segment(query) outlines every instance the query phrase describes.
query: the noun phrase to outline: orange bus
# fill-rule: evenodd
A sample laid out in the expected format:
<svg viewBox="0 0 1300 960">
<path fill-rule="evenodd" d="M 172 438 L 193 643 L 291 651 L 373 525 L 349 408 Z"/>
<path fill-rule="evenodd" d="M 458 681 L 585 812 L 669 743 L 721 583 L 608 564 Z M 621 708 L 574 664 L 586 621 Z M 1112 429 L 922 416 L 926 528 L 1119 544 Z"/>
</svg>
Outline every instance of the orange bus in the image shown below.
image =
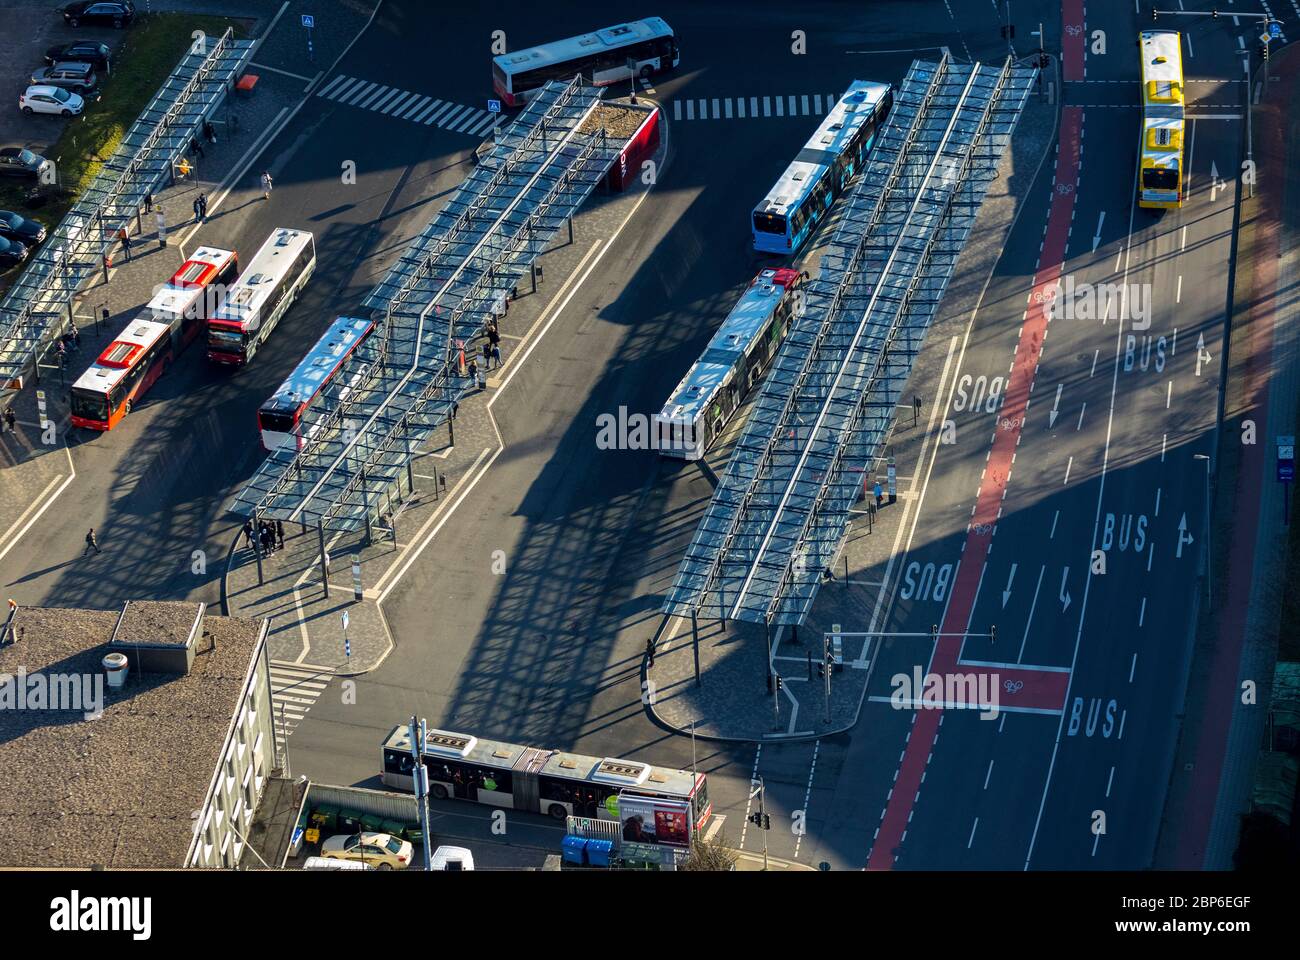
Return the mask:
<svg viewBox="0 0 1300 960">
<path fill-rule="evenodd" d="M 106 347 L 94 363 L 74 384 L 71 391 L 71 421 L 74 426 L 103 431 L 109 430 L 123 418 L 161 375 L 173 359 L 173 341 L 169 324 L 136 318 L 121 335 Z"/>
</svg>

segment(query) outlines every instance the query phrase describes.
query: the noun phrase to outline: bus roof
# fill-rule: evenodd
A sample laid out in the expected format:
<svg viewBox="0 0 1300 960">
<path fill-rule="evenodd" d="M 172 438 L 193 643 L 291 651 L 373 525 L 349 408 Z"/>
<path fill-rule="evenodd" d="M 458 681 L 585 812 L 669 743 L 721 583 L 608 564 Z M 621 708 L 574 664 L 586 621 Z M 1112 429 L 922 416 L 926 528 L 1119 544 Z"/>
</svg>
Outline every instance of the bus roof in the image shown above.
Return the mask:
<svg viewBox="0 0 1300 960">
<path fill-rule="evenodd" d="M 712 400 L 724 383 L 726 377 L 757 334 L 761 333 L 787 289 L 798 276 L 798 272 L 787 267 L 778 270 L 764 269 L 742 295 L 722 323 L 698 360 L 691 366 L 666 403 L 660 415 L 660 419 L 693 422 Z"/>
<path fill-rule="evenodd" d="M 614 758 L 599 758 L 559 751 L 533 748 L 430 728 L 427 733 L 425 756 L 444 757 L 449 761 L 461 760 L 509 769 L 530 767 L 541 776 L 553 775 L 616 787 L 631 787 L 685 797 L 689 796 L 696 778 L 690 771 L 655 767 L 639 761 Z M 382 748 L 410 752 L 408 724 L 398 724 L 385 739 Z"/>
<path fill-rule="evenodd" d="M 1143 129 L 1141 149 L 1141 168 L 1146 169 L 1150 168 L 1179 170 L 1185 123 L 1184 120 L 1164 117 L 1146 117 L 1143 122 Z"/>
<path fill-rule="evenodd" d="M 1183 71 L 1181 60 L 1181 36 L 1177 31 L 1151 30 L 1140 33 L 1143 106 L 1148 115 L 1181 116 L 1184 108 Z"/>
<path fill-rule="evenodd" d="M 604 28 L 590 33 L 495 56 L 492 61 L 507 75 L 514 75 L 540 67 L 567 61 L 606 49 L 613 49 L 644 40 L 672 35 L 672 30 L 664 20 L 658 17 L 651 17 Z"/>
<path fill-rule="evenodd" d="M 311 399 L 344 358 L 368 335 L 375 324 L 372 320 L 353 317 L 338 317 L 263 406 L 263 410 L 294 412 L 304 403 Z"/>
<path fill-rule="evenodd" d="M 138 356 L 163 337 L 171 335 L 169 325 L 137 317 L 129 323 L 123 333 L 107 346 L 92 365 L 74 382 L 73 389 L 106 394 L 120 381 Z"/>
<path fill-rule="evenodd" d="M 147 306 L 153 316 L 177 316 L 183 313 L 198 297 L 202 296 L 204 288 L 222 271 L 235 255 L 233 251 L 212 247 L 200 247 L 180 266 L 167 283 L 160 288 Z"/>
<path fill-rule="evenodd" d="M 877 104 L 885 97 L 891 87 L 886 83 L 854 80 L 835 104 L 802 149 L 779 178 L 755 211 L 785 215 L 789 209 L 798 205 L 815 183 L 820 171 L 834 161 L 846 144 L 871 117 Z"/>
<path fill-rule="evenodd" d="M 305 247 L 313 243 L 313 236 L 310 232 L 286 228 L 275 228 L 270 236 L 247 265 L 244 271 L 229 289 L 224 303 L 215 315 L 215 319 L 241 322 L 251 314 L 260 310 L 276 280 L 288 270 Z"/>
</svg>

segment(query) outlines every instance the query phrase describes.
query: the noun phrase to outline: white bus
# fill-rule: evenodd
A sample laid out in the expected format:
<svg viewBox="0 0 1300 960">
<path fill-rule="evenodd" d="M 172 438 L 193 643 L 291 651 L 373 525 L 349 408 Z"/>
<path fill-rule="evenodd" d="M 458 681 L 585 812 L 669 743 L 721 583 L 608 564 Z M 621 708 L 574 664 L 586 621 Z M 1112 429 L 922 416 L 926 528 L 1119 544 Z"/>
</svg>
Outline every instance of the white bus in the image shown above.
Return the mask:
<svg viewBox="0 0 1300 960">
<path fill-rule="evenodd" d="M 247 265 L 243 274 L 228 289 L 224 303 L 208 321 L 208 359 L 218 363 L 240 366 L 248 363 L 294 301 L 314 270 L 316 259 L 313 236 L 310 232 L 277 227 Z"/>
<path fill-rule="evenodd" d="M 590 83 L 606 85 L 630 78 L 634 73 L 642 78 L 677 67 L 679 60 L 679 45 L 669 25 L 662 18 L 652 17 L 598 30 L 592 33 L 499 55 L 493 58 L 493 87 L 498 97 L 509 107 L 522 106 L 527 100 L 527 94 L 554 80 L 569 81 L 579 72 Z M 630 57 L 635 59 L 635 71 L 629 69 L 627 61 Z"/>
<path fill-rule="evenodd" d="M 177 350 L 188 344 L 220 306 L 225 290 L 235 279 L 238 273 L 238 261 L 235 251 L 203 246 L 194 251 L 163 286 L 159 287 L 147 306 L 150 320 L 170 325 Z"/>
</svg>

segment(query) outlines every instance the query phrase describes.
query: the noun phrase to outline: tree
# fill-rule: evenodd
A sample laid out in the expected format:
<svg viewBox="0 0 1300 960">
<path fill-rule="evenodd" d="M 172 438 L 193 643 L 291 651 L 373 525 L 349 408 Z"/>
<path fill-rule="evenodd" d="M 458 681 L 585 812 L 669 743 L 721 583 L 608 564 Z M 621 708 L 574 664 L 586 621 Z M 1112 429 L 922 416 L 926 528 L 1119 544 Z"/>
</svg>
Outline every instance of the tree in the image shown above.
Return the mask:
<svg viewBox="0 0 1300 960">
<path fill-rule="evenodd" d="M 724 872 L 732 870 L 738 855 L 726 845 L 720 833 L 711 838 L 704 839 L 696 838 L 692 843 L 690 852 L 678 869 L 686 871 L 719 871 Z"/>
</svg>

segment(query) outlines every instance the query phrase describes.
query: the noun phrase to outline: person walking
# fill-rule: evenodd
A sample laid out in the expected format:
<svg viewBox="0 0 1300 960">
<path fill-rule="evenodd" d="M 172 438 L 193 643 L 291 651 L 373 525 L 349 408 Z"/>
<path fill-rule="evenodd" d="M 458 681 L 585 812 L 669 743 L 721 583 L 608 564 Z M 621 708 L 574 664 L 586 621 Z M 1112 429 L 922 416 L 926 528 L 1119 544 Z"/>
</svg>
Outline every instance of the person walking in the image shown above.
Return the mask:
<svg viewBox="0 0 1300 960">
<path fill-rule="evenodd" d="M 66 354 L 67 350 L 65 341 L 61 338 L 57 341 L 56 348 L 56 355 L 59 368 L 62 369 L 66 366 Z"/>
<path fill-rule="evenodd" d="M 202 204 L 202 200 L 201 195 L 195 198 L 192 204 L 192 208 L 194 212 L 194 221 L 197 223 L 203 223 Z"/>
<path fill-rule="evenodd" d="M 471 358 L 468 363 L 468 375 L 477 386 L 482 387 L 485 385 L 480 377 L 477 361 Z"/>
<path fill-rule="evenodd" d="M 7 408 L 4 412 L 3 417 L 3 421 L 10 433 L 16 433 L 16 416 L 12 408 Z"/>
<path fill-rule="evenodd" d="M 491 356 L 491 345 L 486 341 L 483 342 L 481 351 L 483 358 L 484 369 L 490 370 L 491 368 L 490 360 Z"/>
<path fill-rule="evenodd" d="M 71 331 L 71 341 L 74 352 L 79 352 L 81 340 L 79 329 L 74 325 Z"/>
<path fill-rule="evenodd" d="M 202 159 L 204 156 L 204 152 L 197 138 L 192 137 L 190 147 L 190 152 L 194 154 L 198 159 Z"/>
<path fill-rule="evenodd" d="M 492 344 L 490 348 L 491 357 L 494 365 L 498 368 L 502 367 L 502 362 L 500 348 L 498 344 Z"/>
<path fill-rule="evenodd" d="M 123 248 L 127 261 L 131 261 L 131 242 L 129 234 L 125 227 L 119 229 L 118 236 Z"/>
<path fill-rule="evenodd" d="M 647 638 L 646 645 L 647 669 L 653 668 L 655 657 L 655 646 L 653 638 Z"/>
<path fill-rule="evenodd" d="M 284 526 L 282 521 L 277 519 L 275 522 L 275 530 L 277 541 L 277 545 L 278 549 L 283 549 L 285 541 Z"/>
<path fill-rule="evenodd" d="M 151 213 L 153 208 L 153 196 L 151 192 L 147 192 L 144 197 L 144 213 Z"/>
<path fill-rule="evenodd" d="M 97 539 L 94 528 L 90 528 L 85 538 L 85 548 L 83 551 L 83 557 L 87 555 L 93 547 L 96 554 L 102 553 L 97 543 Z"/>
<path fill-rule="evenodd" d="M 242 531 L 246 539 L 246 549 L 252 549 L 253 543 L 253 525 L 251 519 L 246 519 L 242 529 Z"/>
<path fill-rule="evenodd" d="M 263 192 L 263 199 L 269 199 L 269 195 L 273 188 L 273 181 L 269 171 L 264 171 L 261 177 L 261 184 Z"/>
<path fill-rule="evenodd" d="M 203 135 L 209 144 L 215 144 L 217 141 L 215 129 L 213 125 L 210 121 L 204 121 L 203 128 Z"/>
</svg>

